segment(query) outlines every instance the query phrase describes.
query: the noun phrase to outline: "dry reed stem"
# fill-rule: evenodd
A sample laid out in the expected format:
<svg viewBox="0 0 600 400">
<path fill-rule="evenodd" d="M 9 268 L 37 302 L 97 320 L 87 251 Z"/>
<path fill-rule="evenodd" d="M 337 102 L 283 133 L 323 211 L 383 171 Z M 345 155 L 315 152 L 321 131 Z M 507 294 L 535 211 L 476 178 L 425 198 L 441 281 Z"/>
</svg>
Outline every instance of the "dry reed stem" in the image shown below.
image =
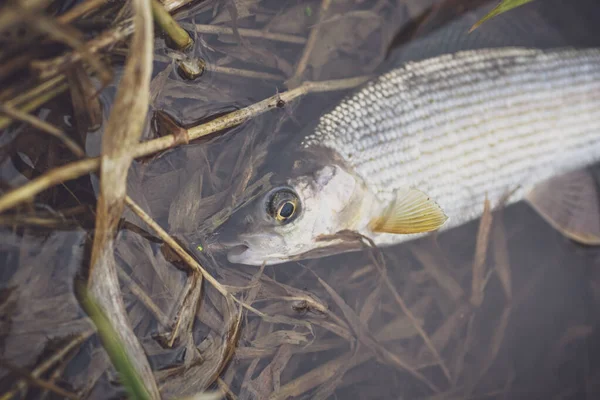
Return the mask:
<svg viewBox="0 0 600 400">
<path fill-rule="evenodd" d="M 429 336 L 422 327 L 420 323 L 411 311 L 397 291 L 393 284 L 387 276 L 387 273 L 383 272 L 383 279 L 388 289 L 392 294 L 396 303 L 401 307 L 402 311 L 409 319 L 429 350 L 430 350 L 449 382 L 452 382 L 452 377 L 450 371 L 447 366 L 442 357 Z"/>
<path fill-rule="evenodd" d="M 70 138 L 61 130 L 47 122 L 21 111 L 8 105 L 4 105 L 0 104 L 0 111 L 13 119 L 16 119 L 29 124 L 43 132 L 50 134 L 60 140 L 73 154 L 79 158 L 85 157 L 85 153 L 81 147 Z"/>
<path fill-rule="evenodd" d="M 185 288 L 181 297 L 182 299 L 179 303 L 177 310 L 178 310 L 175 322 L 169 335 L 166 343 L 168 347 L 173 347 L 176 341 L 180 336 L 184 336 L 185 339 L 190 339 L 192 336 L 193 325 L 197 309 L 198 309 L 202 292 L 202 284 L 203 278 L 201 273 L 196 272 L 192 272 L 189 277 Z"/>
<path fill-rule="evenodd" d="M 185 51 L 193 45 L 193 41 L 189 34 L 178 24 L 164 7 L 158 0 L 150 0 L 151 2 L 153 17 L 157 24 L 171 40 L 178 50 Z"/>
<path fill-rule="evenodd" d="M 90 54 L 98 52 L 108 47 L 112 46 L 128 37 L 133 33 L 133 25 L 129 19 L 120 24 L 109 29 L 98 36 L 85 43 L 86 51 Z M 38 77 L 43 80 L 56 75 L 64 68 L 73 63 L 82 60 L 82 53 L 74 51 L 47 61 L 39 61 L 32 63 L 32 67 L 38 71 Z M 190 2 L 190 0 L 172 1 L 164 5 L 164 8 L 168 13 Z"/>
<path fill-rule="evenodd" d="M 61 83 L 57 83 L 56 86 L 52 87 L 47 91 L 38 95 L 39 96 L 32 98 L 29 102 L 27 100 L 32 93 L 36 93 L 38 90 L 32 90 L 24 95 L 14 99 L 14 101 L 4 103 L 4 106 L 8 106 L 10 107 L 19 100 L 24 99 L 23 102 L 27 101 L 26 103 L 19 107 L 19 111 L 26 113 L 31 112 L 35 110 L 64 91 L 68 90 L 69 86 L 61 80 Z M 6 128 L 13 120 L 13 118 L 7 117 L 0 117 L 0 129 Z"/>
<path fill-rule="evenodd" d="M 20 376 L 29 383 L 36 386 L 54 393 L 65 398 L 77 400 L 80 398 L 77 395 L 62 388 L 58 386 L 51 382 L 35 377 L 30 373 L 26 370 L 11 363 L 1 359 L 0 364 L 7 368 L 10 371 L 15 374 Z"/>
<path fill-rule="evenodd" d="M 85 0 L 85 1 L 76 5 L 64 13 L 57 17 L 57 21 L 61 23 L 66 24 L 71 22 L 83 16 L 87 13 L 96 9 L 103 5 L 108 3 L 108 0 Z"/>
<path fill-rule="evenodd" d="M 201 273 L 204 278 L 210 283 L 225 297 L 229 296 L 229 292 L 192 257 L 157 223 L 140 207 L 128 196 L 126 196 L 125 201 L 128 207 L 151 228 L 152 228 L 159 237 L 176 252 L 176 253 L 190 268 L 194 272 Z"/>
<path fill-rule="evenodd" d="M 179 8 L 183 7 L 196 0 L 163 0 L 162 3 L 164 8 L 169 12 L 173 12 Z"/>
<path fill-rule="evenodd" d="M 480 307 L 483 302 L 483 293 L 485 282 L 485 264 L 487 253 L 492 220 L 492 214 L 489 200 L 486 195 L 483 212 L 480 222 L 478 235 L 476 242 L 476 248 L 472 270 L 472 289 L 470 301 L 471 304 L 476 307 Z"/>
<path fill-rule="evenodd" d="M 94 54 L 125 39 L 133 33 L 133 26 L 130 21 L 126 21 L 102 33 L 84 44 L 86 50 L 86 54 Z M 31 67 L 37 72 L 38 79 L 45 80 L 53 77 L 58 74 L 70 65 L 83 59 L 83 54 L 79 51 L 73 51 L 49 60 L 39 61 L 35 61 L 31 63 Z"/>
<path fill-rule="evenodd" d="M 61 42 L 74 49 L 80 56 L 97 74 L 101 81 L 107 84 L 112 80 L 112 73 L 104 64 L 102 60 L 95 55 L 96 51 L 92 49 L 85 43 L 83 34 L 78 30 L 69 25 L 63 24 L 49 17 L 43 15 L 31 14 L 29 15 L 25 14 L 25 21 L 39 32 L 44 33 L 56 41 Z"/>
<path fill-rule="evenodd" d="M 308 40 L 303 37 L 295 35 L 269 32 L 255 29 L 238 28 L 237 30 L 242 37 L 258 38 L 286 43 L 301 44 L 305 44 Z M 215 25 L 195 24 L 195 28 L 198 33 L 219 35 L 224 34 L 234 35 L 234 31 L 233 28 Z"/>
<path fill-rule="evenodd" d="M 79 346 L 95 333 L 95 329 L 90 329 L 90 330 L 83 332 L 78 336 L 72 339 L 72 341 L 59 350 L 35 368 L 33 370 L 30 375 L 34 377 L 38 377 L 42 375 L 56 363 L 64 359 L 67 354 L 77 346 Z M 7 400 L 12 398 L 18 394 L 22 390 L 26 387 L 27 383 L 25 380 L 20 380 L 16 383 L 15 388 L 3 394 L 0 398 L 0 400 Z"/>
<path fill-rule="evenodd" d="M 124 271 L 119 267 L 117 271 L 119 277 L 126 285 L 133 295 L 137 297 L 140 302 L 152 313 L 158 322 L 162 327 L 169 327 L 169 319 L 156 304 L 148 294 Z"/>
<path fill-rule="evenodd" d="M 242 69 L 237 68 L 225 67 L 212 64 L 205 64 L 205 70 L 211 71 L 216 73 L 220 73 L 230 75 L 240 76 L 246 78 L 260 79 L 265 80 L 278 82 L 283 81 L 284 77 L 276 74 Z"/>
<path fill-rule="evenodd" d="M 367 81 L 369 77 L 357 77 L 345 79 L 316 82 L 306 82 L 299 87 L 276 95 L 244 108 L 230 113 L 206 123 L 187 129 L 187 140 L 192 140 L 236 126 L 252 118 L 278 107 L 279 101 L 288 102 L 306 94 L 349 89 L 357 86 Z M 100 168 L 100 158 L 89 158 L 52 169 L 39 177 L 30 181 L 24 185 L 9 192 L 0 197 L 0 213 L 33 197 L 44 190 L 67 180 L 75 179 Z M 173 135 L 169 134 L 149 141 L 140 143 L 132 150 L 134 158 L 144 157 L 176 146 L 187 141 L 181 140 L 181 135 Z"/>
<path fill-rule="evenodd" d="M 4 104 L 8 104 L 14 107 L 16 107 L 36 98 L 41 95 L 47 90 L 51 90 L 66 80 L 65 76 L 58 76 L 43 82 L 21 94 L 15 94 L 13 89 L 6 90 L 0 93 L 0 99 Z"/>
<path fill-rule="evenodd" d="M 51 0 L 20 0 L 16 5 L 11 2 L 5 2 L 4 6 L 0 10 L 0 32 L 8 29 L 17 24 L 21 23 L 22 12 L 34 12 L 38 10 L 41 10 L 51 3 Z"/>
<path fill-rule="evenodd" d="M 300 59 L 297 65 L 293 76 L 288 80 L 288 87 L 296 87 L 302 80 L 302 76 L 308 64 L 309 59 L 313 49 L 317 41 L 321 24 L 333 0 L 322 0 L 320 8 L 318 21 L 312 28 Z"/>
<path fill-rule="evenodd" d="M 102 147 L 100 177 L 100 192 L 98 198 L 94 238 L 92 247 L 88 283 L 89 295 L 104 314 L 117 336 L 115 340 L 120 342 L 129 361 L 139 378 L 149 398 L 157 400 L 161 398 L 155 378 L 145 353 L 131 326 L 120 288 L 114 254 L 114 243 L 115 233 L 121 217 L 125 202 L 128 172 L 133 159 L 130 149 L 139 142 L 146 119 L 146 115 L 149 105 L 149 89 L 152 70 L 152 59 L 154 38 L 151 8 L 148 0 L 133 0 L 131 4 L 134 32 L 130 44 L 131 51 L 127 58 L 112 110 L 102 140 Z M 112 362 L 116 362 L 114 353 L 108 352 Z"/>
</svg>

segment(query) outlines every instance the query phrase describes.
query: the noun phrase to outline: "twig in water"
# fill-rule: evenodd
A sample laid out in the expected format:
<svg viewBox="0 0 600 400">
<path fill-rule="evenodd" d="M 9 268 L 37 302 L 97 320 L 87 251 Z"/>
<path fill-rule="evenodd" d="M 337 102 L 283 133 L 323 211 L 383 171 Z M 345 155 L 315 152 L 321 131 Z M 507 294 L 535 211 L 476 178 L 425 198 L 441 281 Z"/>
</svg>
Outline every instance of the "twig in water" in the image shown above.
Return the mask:
<svg viewBox="0 0 600 400">
<path fill-rule="evenodd" d="M 275 41 L 297 44 L 304 44 L 307 42 L 306 38 L 300 36 L 288 34 L 270 32 L 259 30 L 242 28 L 238 28 L 239 34 L 244 37 L 258 38 Z M 223 26 L 199 24 L 195 24 L 195 28 L 198 33 L 209 34 L 229 34 L 233 35 L 234 33 L 232 28 Z"/>
<path fill-rule="evenodd" d="M 19 120 L 28 123 L 34 127 L 55 137 L 62 141 L 65 146 L 76 156 L 80 158 L 85 156 L 85 153 L 79 145 L 70 138 L 61 130 L 47 122 L 21 111 L 6 104 L 2 105 L 0 103 L 0 112 L 9 116 L 10 118 Z"/>
<path fill-rule="evenodd" d="M 362 76 L 354 78 L 317 82 L 306 82 L 294 89 L 273 96 L 244 108 L 230 113 L 206 123 L 187 129 L 187 141 L 192 140 L 236 126 L 256 116 L 264 113 L 272 109 L 277 109 L 281 101 L 288 102 L 306 94 L 350 89 L 367 81 L 369 77 Z M 100 165 L 100 158 L 90 158 L 71 163 L 51 170 L 39 177 L 30 181 L 26 184 L 7 193 L 0 198 L 0 213 L 20 203 L 32 198 L 38 193 L 64 181 L 77 178 L 98 169 Z M 134 158 L 144 157 L 173 147 L 186 142 L 178 135 L 169 134 L 149 141 L 140 143 L 133 151 Z"/>
</svg>

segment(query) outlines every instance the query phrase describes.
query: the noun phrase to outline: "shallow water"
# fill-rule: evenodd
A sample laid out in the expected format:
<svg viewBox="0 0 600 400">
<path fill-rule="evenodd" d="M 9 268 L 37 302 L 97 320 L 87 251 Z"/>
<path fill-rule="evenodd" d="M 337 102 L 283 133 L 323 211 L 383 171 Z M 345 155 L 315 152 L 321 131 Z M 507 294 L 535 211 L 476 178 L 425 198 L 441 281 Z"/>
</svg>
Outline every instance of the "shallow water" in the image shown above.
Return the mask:
<svg viewBox="0 0 600 400">
<path fill-rule="evenodd" d="M 386 399 L 444 398 L 572 399 L 595 398 L 599 393 L 597 310 L 599 300 L 598 250 L 570 243 L 522 203 L 494 215 L 486 264 L 487 276 L 483 304 L 478 308 L 469 305 L 478 221 L 433 237 L 376 252 L 367 251 L 264 268 L 230 265 L 221 254 L 210 255 L 193 249 L 220 220 L 213 215 L 238 203 L 269 169 L 268 161 L 345 95 L 337 92 L 309 96 L 223 133 L 135 163 L 130 172 L 128 194 L 168 231 L 189 246 L 205 267 L 256 311 L 246 311 L 236 351 L 216 387 L 227 388 L 239 398 L 329 398 Z M 91 328 L 73 294 L 73 280 L 86 262 L 86 230 L 45 230 L 31 228 L 2 231 L 2 299 L 1 358 L 30 369 L 69 341 L 71 335 Z M 179 395 L 204 389 L 208 371 L 223 343 L 226 320 L 222 298 L 205 281 L 191 341 L 166 348 L 159 337 L 173 320 L 188 276 L 144 224 L 128 210 L 115 248 L 128 315 L 159 377 L 183 365 L 187 369 L 181 376 L 162 380 L 165 393 Z M 163 110 L 185 126 L 249 104 L 285 90 L 284 79 L 290 76 L 304 46 L 254 39 L 240 47 L 232 36 L 198 34 L 194 54 L 210 64 L 278 75 L 282 79 L 249 78 L 208 70 L 195 82 L 181 80 L 159 39 L 153 82 L 152 111 Z M 396 31 L 427 9 L 426 1 L 335 1 L 306 77 L 314 81 L 369 74 L 378 68 Z M 122 396 L 113 370 L 94 337 L 65 356 L 60 383 L 92 399 Z M 320 2 L 274 1 L 250 2 L 238 12 L 240 28 L 270 27 L 306 38 Z M 225 7 L 206 7 L 191 9 L 188 23 L 209 24 L 229 20 Z M 450 380 L 428 349 L 415 326 L 415 320 L 439 350 Z M 2 178 L 15 184 L 22 180 L 9 159 L 2 164 Z M 86 149 L 89 155 L 98 154 L 101 131 L 88 135 Z M 460 2 L 449 2 L 429 23 L 457 10 Z M 155 136 L 150 112 L 144 138 Z M 115 90 L 104 90 L 103 101 L 107 110 Z M 1 388 L 10 387 L 12 378 L 3 371 Z M 49 204 L 62 203 L 65 193 L 46 199 Z M 413 322 L 401 311 L 404 304 L 413 312 Z M 146 293 L 156 308 L 151 307 L 139 291 Z M 40 392 L 30 390 L 29 397 L 36 398 Z M 80 190 L 92 192 L 93 183 Z M 193 352 L 198 347 L 201 361 Z"/>
</svg>

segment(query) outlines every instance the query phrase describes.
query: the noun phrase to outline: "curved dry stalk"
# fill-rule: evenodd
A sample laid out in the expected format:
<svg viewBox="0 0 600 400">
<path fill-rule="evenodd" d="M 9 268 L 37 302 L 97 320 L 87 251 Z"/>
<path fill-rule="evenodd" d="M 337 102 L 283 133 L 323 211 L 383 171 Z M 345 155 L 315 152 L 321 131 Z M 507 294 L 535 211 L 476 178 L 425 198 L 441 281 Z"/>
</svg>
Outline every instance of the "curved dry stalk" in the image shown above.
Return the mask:
<svg viewBox="0 0 600 400">
<path fill-rule="evenodd" d="M 190 128 L 186 131 L 187 135 L 167 135 L 148 141 L 140 143 L 133 150 L 134 158 L 144 157 L 176 146 L 201 137 L 236 126 L 252 118 L 278 107 L 281 101 L 285 103 L 307 94 L 349 89 L 357 86 L 369 80 L 368 75 L 354 78 L 316 82 L 306 82 L 299 87 L 273 96 L 244 108 L 230 113 L 203 124 Z M 75 179 L 100 168 L 100 158 L 90 158 L 53 169 L 22 186 L 8 192 L 0 198 L 0 212 L 4 211 L 32 198 L 37 194 L 55 185 L 71 179 Z"/>
<path fill-rule="evenodd" d="M 100 193 L 98 197 L 95 230 L 90 260 L 89 277 L 87 282 L 89 297 L 85 296 L 82 303 L 88 312 L 97 316 L 104 315 L 108 324 L 104 325 L 103 318 L 93 320 L 99 331 L 104 332 L 103 343 L 114 366 L 119 369 L 119 360 L 127 359 L 126 368 L 121 365 L 122 379 L 129 381 L 130 387 L 143 387 L 143 395 L 156 400 L 161 398 L 153 373 L 145 353 L 131 326 L 122 296 L 117 273 L 114 255 L 114 243 L 115 233 L 123 211 L 126 193 L 128 171 L 133 159 L 131 148 L 137 144 L 141 136 L 146 119 L 146 115 L 149 105 L 149 89 L 152 70 L 153 39 L 153 28 L 151 10 L 149 0 L 135 0 L 131 2 L 132 8 L 134 33 L 130 43 L 131 51 L 127 58 L 112 110 L 102 140 L 102 148 L 100 178 Z M 124 354 L 120 357 L 118 352 L 111 351 L 110 343 L 118 343 Z M 125 379 L 132 372 L 138 376 L 134 379 Z M 111 342 L 104 342 L 108 333 Z M 106 330 L 109 325 L 112 329 Z"/>
<path fill-rule="evenodd" d="M 70 138 L 62 131 L 53 125 L 47 122 L 5 104 L 3 105 L 0 104 L 0 111 L 13 119 L 16 119 L 29 124 L 36 128 L 53 136 L 60 140 L 73 154 L 79 158 L 85 157 L 85 153 L 81 147 Z"/>
<path fill-rule="evenodd" d="M 242 37 L 258 38 L 275 41 L 297 44 L 305 44 L 308 40 L 301 36 L 279 33 L 269 32 L 260 30 L 241 28 L 236 29 Z M 198 33 L 219 35 L 222 34 L 229 34 L 233 36 L 234 32 L 233 28 L 215 25 L 195 24 L 195 28 Z"/>
</svg>

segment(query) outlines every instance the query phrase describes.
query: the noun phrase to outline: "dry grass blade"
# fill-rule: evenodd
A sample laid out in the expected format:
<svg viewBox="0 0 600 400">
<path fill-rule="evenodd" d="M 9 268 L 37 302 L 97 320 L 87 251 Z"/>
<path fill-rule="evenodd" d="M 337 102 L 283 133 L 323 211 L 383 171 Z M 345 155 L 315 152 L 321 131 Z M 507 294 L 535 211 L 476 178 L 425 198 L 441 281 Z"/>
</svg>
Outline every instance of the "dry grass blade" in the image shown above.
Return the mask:
<svg viewBox="0 0 600 400">
<path fill-rule="evenodd" d="M 502 285 L 506 298 L 507 303 L 511 304 L 512 298 L 512 276 L 505 230 L 503 225 L 502 218 L 494 218 L 494 222 L 492 230 L 493 239 L 492 248 L 492 255 L 494 263 L 494 270 Z"/>
<path fill-rule="evenodd" d="M 371 333 L 368 328 L 364 323 L 333 288 L 323 280 L 317 276 L 318 281 L 327 291 L 341 310 L 360 341 L 373 352 L 377 356 L 394 366 L 407 372 L 422 382 L 435 392 L 439 392 L 439 389 L 423 375 L 412 366 L 395 354 L 385 349 Z"/>
<path fill-rule="evenodd" d="M 354 358 L 352 353 L 347 353 L 312 370 L 281 387 L 281 389 L 270 396 L 268 400 L 284 400 L 293 397 L 297 397 L 322 384 L 333 378 L 340 369 L 345 368 L 349 369 L 356 365 L 365 361 L 372 357 L 372 354 L 364 352 Z"/>
<path fill-rule="evenodd" d="M 145 122 L 149 104 L 149 87 L 152 68 L 153 30 L 149 0 L 136 0 L 132 2 L 135 31 L 131 43 L 131 51 L 127 59 L 112 111 L 103 137 L 100 178 L 100 191 L 97 207 L 96 229 L 92 249 L 88 285 L 90 293 L 118 335 L 117 341 L 121 343 L 136 373 L 140 378 L 150 398 L 159 399 L 160 395 L 151 369 L 145 354 L 131 327 L 128 319 L 119 285 L 114 256 L 114 233 L 123 210 L 126 193 L 127 172 L 133 159 L 132 148 L 139 140 Z"/>
<path fill-rule="evenodd" d="M 184 342 L 192 339 L 194 319 L 200 302 L 200 298 L 202 291 L 202 275 L 194 271 L 188 278 L 187 285 L 183 291 L 182 300 L 178 302 L 178 311 L 175 323 L 171 332 L 167 340 L 167 346 L 172 347 L 178 339 Z"/>
<path fill-rule="evenodd" d="M 64 13 L 57 17 L 57 21 L 64 24 L 71 22 L 96 9 L 109 2 L 106 0 L 87 0 L 83 2 L 76 5 Z"/>
<path fill-rule="evenodd" d="M 84 55 L 92 55 L 108 47 L 112 46 L 125 39 L 133 32 L 133 26 L 130 21 L 127 21 L 103 33 L 83 44 L 85 49 L 85 53 L 78 51 L 70 52 L 53 59 L 41 61 L 35 61 L 31 63 L 31 67 L 36 71 L 39 79 L 42 80 L 48 79 L 58 74 L 72 64 L 82 60 Z"/>
<path fill-rule="evenodd" d="M 327 12 L 333 0 L 322 0 L 319 12 L 319 19 L 316 25 L 312 27 L 309 37 L 304 49 L 301 57 L 297 64 L 293 77 L 291 77 L 287 83 L 288 87 L 295 87 L 299 85 L 302 80 L 303 74 L 306 69 L 312 51 L 319 37 L 319 32 L 321 23 L 324 19 Z"/>
<path fill-rule="evenodd" d="M 19 2 L 17 7 L 14 6 L 13 2 L 6 2 L 0 10 L 0 31 L 6 30 L 15 25 L 21 22 L 21 11 L 31 12 L 42 9 L 52 2 L 49 0 L 30 0 L 28 1 L 23 1 Z"/>
<path fill-rule="evenodd" d="M 25 14 L 26 19 L 29 24 L 35 27 L 38 31 L 46 34 L 55 40 L 62 42 L 71 47 L 90 65 L 104 83 L 107 84 L 112 80 L 112 73 L 86 44 L 82 33 L 69 25 L 62 24 L 57 20 L 41 15 L 31 15 Z"/>
<path fill-rule="evenodd" d="M 69 84 L 71 98 L 77 129 L 79 132 L 84 133 L 97 128 L 101 125 L 103 113 L 102 106 L 97 95 L 98 91 L 87 74 L 81 63 L 77 63 L 73 68 L 66 72 L 67 80 Z"/>
<path fill-rule="evenodd" d="M 194 272 L 201 273 L 203 277 L 217 289 L 223 296 L 228 297 L 229 293 L 226 288 L 222 285 L 210 274 L 192 257 L 161 227 L 135 203 L 132 199 L 127 196 L 126 198 L 126 202 L 129 208 L 135 213 L 156 232 L 159 237 L 177 253 L 177 254 Z"/>
<path fill-rule="evenodd" d="M 490 345 L 488 353 L 483 362 L 482 368 L 479 371 L 479 377 L 482 378 L 489 369 L 496 358 L 499 352 L 501 347 L 504 340 L 505 334 L 510 318 L 511 310 L 511 306 L 506 306 L 503 311 L 501 315 L 500 319 L 492 336 Z"/>
<path fill-rule="evenodd" d="M 395 301 L 400 307 L 404 314 L 408 317 L 423 340 L 427 348 L 431 351 L 447 379 L 451 383 L 452 378 L 449 370 L 439 352 L 429 336 L 422 327 L 418 319 L 413 314 L 406 304 L 385 272 L 382 273 L 384 282 L 393 296 Z"/>
<path fill-rule="evenodd" d="M 72 339 L 69 343 L 60 349 L 50 357 L 35 368 L 31 372 L 30 376 L 36 378 L 47 372 L 52 367 L 57 363 L 65 358 L 69 352 L 70 352 L 78 346 L 85 342 L 88 338 L 94 334 L 94 330 L 89 330 Z M 4 393 L 0 398 L 0 400 L 7 400 L 12 398 L 17 395 L 18 392 L 25 388 L 26 382 L 25 380 L 21 380 L 16 383 L 15 388 Z"/>
<path fill-rule="evenodd" d="M 59 396 L 70 399 L 79 399 L 78 396 L 56 385 L 51 382 L 38 378 L 34 376 L 28 371 L 10 363 L 5 360 L 0 360 L 0 364 L 8 369 L 12 372 L 20 376 L 24 379 L 31 384 L 47 390 L 56 394 Z"/>
<path fill-rule="evenodd" d="M 443 254 L 441 250 L 437 245 L 433 246 L 424 246 L 417 244 L 415 244 L 410 246 L 411 251 L 420 262 L 424 269 L 448 295 L 449 298 L 456 302 L 460 301 L 464 296 L 465 294 L 463 289 L 457 280 L 452 276 L 450 272 Z"/>
<path fill-rule="evenodd" d="M 31 112 L 47 102 L 70 88 L 67 84 L 63 82 L 64 77 L 60 77 L 60 79 L 55 81 L 46 82 L 39 87 L 13 99 L 13 101 L 4 103 L 4 105 L 14 107 L 17 103 L 19 106 L 19 110 L 26 113 Z M 7 117 L 0 117 L 0 129 L 6 128 L 14 119 Z M 40 94 L 38 89 L 47 87 L 49 86 L 48 90 Z"/>
<path fill-rule="evenodd" d="M 483 213 L 480 222 L 476 245 L 475 255 L 473 264 L 472 283 L 471 304 L 476 307 L 480 307 L 483 302 L 484 295 L 483 294 L 485 283 L 485 264 L 489 241 L 490 229 L 491 231 L 492 217 L 490 203 L 486 196 Z"/>
<path fill-rule="evenodd" d="M 295 35 L 262 31 L 253 29 L 238 28 L 239 34 L 243 37 L 257 38 L 295 44 L 305 44 L 307 40 L 303 37 Z M 213 25 L 195 24 L 195 28 L 198 33 L 209 34 L 217 34 L 215 35 L 226 34 L 233 35 L 234 33 L 233 29 L 228 27 Z"/>
<path fill-rule="evenodd" d="M 31 125 L 36 128 L 53 136 L 60 140 L 75 156 L 80 157 L 86 156 L 84 150 L 63 132 L 61 130 L 47 122 L 21 111 L 5 104 L 0 106 L 0 112 L 1 112 L 7 115 L 11 118 L 22 121 Z"/>
<path fill-rule="evenodd" d="M 353 78 L 318 82 L 306 82 L 300 87 L 271 97 L 198 126 L 192 127 L 187 130 L 187 139 L 192 140 L 239 125 L 247 120 L 276 108 L 280 101 L 288 102 L 306 94 L 349 89 L 357 86 L 367 81 L 370 77 L 357 77 Z M 16 189 L 9 192 L 0 198 L 0 213 L 22 202 L 32 198 L 38 193 L 66 180 L 75 179 L 98 169 L 100 165 L 100 158 L 91 158 L 50 170 L 45 174 Z M 147 156 L 173 147 L 182 143 L 181 135 L 169 135 L 138 144 L 132 152 L 135 158 Z"/>
<path fill-rule="evenodd" d="M 149 310 L 163 328 L 169 326 L 169 319 L 155 303 L 149 295 L 126 273 L 119 267 L 117 270 L 119 277 L 134 296 L 136 296 L 141 303 Z"/>
</svg>

